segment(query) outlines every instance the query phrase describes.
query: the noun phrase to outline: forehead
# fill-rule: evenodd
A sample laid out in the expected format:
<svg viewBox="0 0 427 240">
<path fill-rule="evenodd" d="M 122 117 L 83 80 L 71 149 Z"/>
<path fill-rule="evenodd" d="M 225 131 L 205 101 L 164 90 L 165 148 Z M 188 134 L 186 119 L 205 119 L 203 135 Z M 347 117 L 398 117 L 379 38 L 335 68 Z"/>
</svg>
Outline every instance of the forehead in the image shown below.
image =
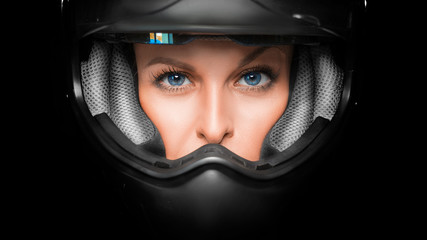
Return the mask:
<svg viewBox="0 0 427 240">
<path fill-rule="evenodd" d="M 187 44 L 179 45 L 167 45 L 145 44 L 135 44 L 134 47 L 137 54 L 148 55 L 169 55 L 167 56 L 178 55 L 183 57 L 188 56 L 196 55 L 202 53 L 208 53 L 212 54 L 228 52 L 238 54 L 244 54 L 252 51 L 260 47 L 244 46 L 240 45 L 230 40 L 205 40 L 197 39 Z"/>
<path fill-rule="evenodd" d="M 134 44 L 135 53 L 137 58 L 142 61 L 157 57 L 165 57 L 185 59 L 189 60 L 194 59 L 194 60 L 203 58 L 204 60 L 218 57 L 230 59 L 240 59 L 255 54 L 254 58 L 260 55 L 290 55 L 292 47 L 288 45 L 266 47 L 264 46 L 244 46 L 236 43 L 230 40 L 213 40 L 197 39 L 187 44 L 181 45 L 166 45 L 144 44 Z"/>
</svg>

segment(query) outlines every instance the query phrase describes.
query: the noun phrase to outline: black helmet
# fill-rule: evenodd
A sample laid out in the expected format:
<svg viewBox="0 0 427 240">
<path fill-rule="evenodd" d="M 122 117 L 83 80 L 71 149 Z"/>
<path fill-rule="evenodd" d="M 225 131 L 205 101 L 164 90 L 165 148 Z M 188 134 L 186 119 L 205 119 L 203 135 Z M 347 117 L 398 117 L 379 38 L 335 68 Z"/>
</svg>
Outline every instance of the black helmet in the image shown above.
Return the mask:
<svg viewBox="0 0 427 240">
<path fill-rule="evenodd" d="M 97 0 L 73 1 L 63 1 L 62 9 L 65 48 L 67 53 L 68 96 L 71 100 L 74 114 L 85 133 L 106 163 L 106 175 L 119 194 L 129 214 L 138 222 L 137 226 L 156 235 L 162 236 L 168 234 L 161 229 L 169 229 L 171 234 L 208 231 L 218 233 L 219 228 L 225 232 L 235 229 L 251 232 L 254 220 L 260 234 L 266 231 L 278 232 L 280 223 L 296 212 L 293 208 L 301 195 L 301 187 L 322 160 L 330 158 L 341 140 L 340 134 L 346 127 L 357 99 L 357 65 L 356 56 L 364 7 L 364 1 L 313 0 L 309 1 L 294 0 L 278 1 L 238 0 L 232 1 L 218 0 L 161 0 L 153 1 L 139 0 L 103 1 Z M 158 128 L 139 102 L 138 75 L 133 44 L 145 44 L 163 47 L 190 44 L 196 40 L 229 40 L 242 46 L 261 47 L 292 45 L 293 49 L 289 86 L 290 93 L 286 108 L 263 140 L 258 161 L 250 161 L 220 144 L 207 144 L 183 156 L 173 160 L 167 158 L 164 140 Z"/>
</svg>

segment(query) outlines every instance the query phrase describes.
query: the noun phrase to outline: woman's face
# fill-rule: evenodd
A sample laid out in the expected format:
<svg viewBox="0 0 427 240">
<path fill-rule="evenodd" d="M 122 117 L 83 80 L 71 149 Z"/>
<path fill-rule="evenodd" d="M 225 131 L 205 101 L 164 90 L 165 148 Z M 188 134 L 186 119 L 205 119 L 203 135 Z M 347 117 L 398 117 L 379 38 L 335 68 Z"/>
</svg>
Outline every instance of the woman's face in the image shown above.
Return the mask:
<svg viewBox="0 0 427 240">
<path fill-rule="evenodd" d="M 292 51 L 292 46 L 258 47 L 252 47 L 242 46 L 228 40 L 195 40 L 187 45 L 152 45 L 134 44 L 138 73 L 139 98 L 142 108 L 158 129 L 165 145 L 167 159 L 175 159 L 185 156 L 200 147 L 209 143 L 220 144 L 242 157 L 252 161 L 259 160 L 260 153 L 263 141 L 266 135 L 283 113 L 287 105 L 289 92 L 289 76 Z"/>
</svg>

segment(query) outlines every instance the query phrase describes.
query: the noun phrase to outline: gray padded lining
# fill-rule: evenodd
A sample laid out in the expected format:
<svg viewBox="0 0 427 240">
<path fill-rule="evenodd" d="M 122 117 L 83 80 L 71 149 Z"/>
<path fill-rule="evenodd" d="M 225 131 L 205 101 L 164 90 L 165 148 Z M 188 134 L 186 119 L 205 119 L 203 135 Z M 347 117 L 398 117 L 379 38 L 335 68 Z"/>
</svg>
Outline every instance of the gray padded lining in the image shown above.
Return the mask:
<svg viewBox="0 0 427 240">
<path fill-rule="evenodd" d="M 152 123 L 141 108 L 135 89 L 135 84 L 132 72 L 125 55 L 125 51 L 122 45 L 116 44 L 111 45 L 107 43 L 95 42 L 90 53 L 88 61 L 82 62 L 81 67 L 82 81 L 84 97 L 90 111 L 93 116 L 105 112 L 123 133 L 134 143 L 138 145 L 148 141 L 155 135 L 155 129 Z"/>
<path fill-rule="evenodd" d="M 155 128 L 140 106 L 135 85 L 134 76 L 126 56 L 124 44 L 111 44 L 104 42 L 94 42 L 88 60 L 81 62 L 81 70 L 84 98 L 92 115 L 97 115 L 101 113 L 106 113 L 122 132 L 136 145 L 147 143 L 155 134 Z M 330 120 L 334 115 L 341 96 L 343 75 L 343 71 L 335 64 L 330 49 L 326 46 L 298 46 L 297 67 L 296 79 L 290 101 L 285 112 L 273 128 L 269 136 L 270 145 L 279 151 L 283 151 L 294 143 L 309 127 L 316 117 L 320 116 Z"/>
<path fill-rule="evenodd" d="M 298 63 L 295 84 L 289 104 L 285 112 L 273 128 L 270 134 L 270 144 L 277 150 L 282 151 L 292 145 L 308 128 L 318 116 L 331 120 L 334 115 L 340 99 L 342 88 L 343 72 L 335 63 L 332 57 L 330 50 L 327 46 L 317 46 L 313 47 L 303 46 L 299 46 L 297 59 Z"/>
</svg>

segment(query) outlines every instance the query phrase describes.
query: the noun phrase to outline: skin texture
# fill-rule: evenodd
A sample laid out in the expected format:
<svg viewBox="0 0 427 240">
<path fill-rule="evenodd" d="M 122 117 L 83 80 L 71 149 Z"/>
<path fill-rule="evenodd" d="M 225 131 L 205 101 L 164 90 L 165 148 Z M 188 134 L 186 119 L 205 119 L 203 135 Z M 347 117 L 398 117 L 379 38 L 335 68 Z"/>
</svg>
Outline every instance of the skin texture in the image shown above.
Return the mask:
<svg viewBox="0 0 427 240">
<path fill-rule="evenodd" d="M 266 135 L 283 113 L 287 105 L 289 93 L 289 74 L 292 55 L 292 46 L 260 47 L 252 47 L 242 46 L 227 40 L 203 40 L 199 39 L 185 45 L 156 45 L 134 44 L 137 63 L 139 98 L 142 108 L 158 129 L 165 145 L 167 159 L 178 159 L 209 143 L 221 144 L 236 154 L 248 160 L 253 161 L 259 160 L 262 143 Z M 262 78 L 259 84 L 249 85 L 245 81 L 253 72 Z M 173 85 L 169 80 L 175 76 L 182 80 L 185 79 L 181 85 Z"/>
</svg>

